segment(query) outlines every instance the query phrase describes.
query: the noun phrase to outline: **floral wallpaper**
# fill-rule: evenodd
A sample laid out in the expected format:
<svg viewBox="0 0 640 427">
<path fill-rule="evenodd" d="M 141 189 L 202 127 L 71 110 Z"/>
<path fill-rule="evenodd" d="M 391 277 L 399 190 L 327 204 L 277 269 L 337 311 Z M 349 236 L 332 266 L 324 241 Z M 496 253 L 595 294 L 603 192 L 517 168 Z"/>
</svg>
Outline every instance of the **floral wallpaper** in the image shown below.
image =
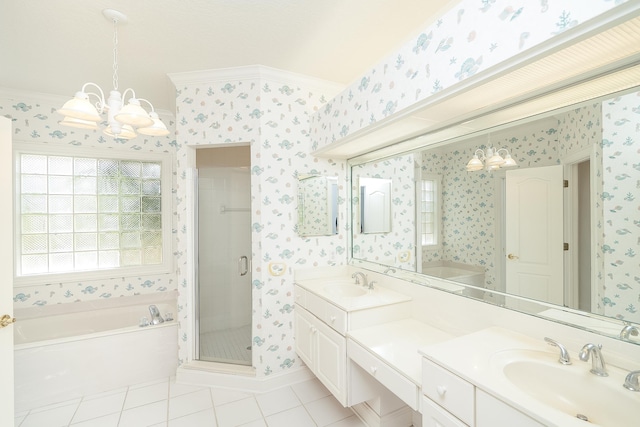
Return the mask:
<svg viewBox="0 0 640 427">
<path fill-rule="evenodd" d="M 100 131 L 84 130 L 60 126 L 57 122 L 63 118 L 55 112 L 69 98 L 4 90 L 0 90 L 0 114 L 12 120 L 14 143 L 22 142 L 35 146 L 61 146 L 71 154 L 80 147 L 96 147 L 113 149 L 121 152 L 124 159 L 128 152 L 160 152 L 175 153 L 175 140 L 173 134 L 163 137 L 151 137 L 141 135 L 131 140 L 119 140 L 106 136 Z M 174 273 L 133 277 L 120 277 L 109 279 L 78 282 L 44 283 L 14 288 L 14 308 L 20 308 L 77 302 L 176 290 L 177 286 Z M 175 124 L 171 115 L 163 114 L 161 118 L 170 130 Z M 173 188 L 164 193 L 172 198 Z M 171 214 L 173 223 L 176 218 Z"/>
<path fill-rule="evenodd" d="M 640 162 L 639 158 L 640 148 L 640 92 L 635 92 L 603 102 L 603 136 L 602 140 L 603 180 L 602 202 L 604 217 L 603 226 L 604 241 L 601 247 L 606 285 L 602 301 L 605 315 L 640 323 L 640 236 Z"/>
<path fill-rule="evenodd" d="M 294 350 L 293 331 L 293 269 L 300 267 L 329 266 L 346 264 L 346 244 L 345 225 L 346 211 L 345 162 L 315 158 L 310 155 L 309 116 L 331 95 L 337 92 L 336 86 L 295 75 L 258 66 L 216 71 L 196 82 L 189 80 L 189 76 L 171 75 L 177 90 L 177 208 L 178 217 L 177 250 L 179 290 L 179 363 L 188 361 L 194 338 L 187 327 L 193 308 L 189 306 L 189 294 L 194 290 L 188 274 L 191 268 L 186 258 L 188 234 L 194 232 L 188 228 L 187 177 L 187 158 L 189 151 L 199 145 L 210 144 L 217 145 L 243 142 L 251 144 L 251 191 L 253 318 L 253 364 L 258 376 L 268 376 L 300 365 Z M 297 218 L 297 175 L 310 173 L 338 177 L 339 230 L 336 236 L 299 237 L 295 230 Z M 271 273 L 269 267 L 272 263 L 284 268 L 284 274 L 278 276 Z"/>
<path fill-rule="evenodd" d="M 588 20 L 624 2 L 623 0 L 517 0 L 463 0 L 407 44 L 375 66 L 328 103 L 312 117 L 311 130 L 314 151 L 397 113 L 491 67 Z"/>
<path fill-rule="evenodd" d="M 352 194 L 359 195 L 358 177 L 392 179 L 391 198 L 391 232 L 366 234 L 360 233 L 358 225 L 353 228 L 352 245 L 352 257 L 410 270 L 415 270 L 415 249 L 416 241 L 415 230 L 416 226 L 415 209 L 415 154 L 409 154 L 396 157 L 359 165 L 352 167 Z M 353 224 L 357 223 L 359 208 L 359 197 L 352 197 L 351 211 L 355 213 Z"/>
</svg>

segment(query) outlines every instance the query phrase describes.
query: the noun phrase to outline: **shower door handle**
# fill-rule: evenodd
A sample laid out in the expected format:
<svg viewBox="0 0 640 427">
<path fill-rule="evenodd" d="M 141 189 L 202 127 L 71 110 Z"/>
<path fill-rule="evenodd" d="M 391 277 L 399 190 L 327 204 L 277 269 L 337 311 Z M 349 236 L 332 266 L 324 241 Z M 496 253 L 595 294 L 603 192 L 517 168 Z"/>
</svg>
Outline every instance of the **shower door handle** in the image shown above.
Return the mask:
<svg viewBox="0 0 640 427">
<path fill-rule="evenodd" d="M 248 273 L 248 265 L 249 265 L 247 256 L 241 256 L 238 260 L 238 271 L 241 277 Z"/>
</svg>

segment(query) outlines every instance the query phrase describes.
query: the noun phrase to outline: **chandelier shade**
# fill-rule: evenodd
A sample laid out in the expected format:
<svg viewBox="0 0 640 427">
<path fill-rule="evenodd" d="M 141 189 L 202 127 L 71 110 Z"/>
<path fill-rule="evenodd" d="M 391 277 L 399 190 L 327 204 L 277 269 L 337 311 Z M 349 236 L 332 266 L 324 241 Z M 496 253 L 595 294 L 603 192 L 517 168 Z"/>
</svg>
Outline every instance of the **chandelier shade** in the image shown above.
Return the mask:
<svg viewBox="0 0 640 427">
<path fill-rule="evenodd" d="M 109 98 L 105 100 L 104 93 L 98 84 L 89 82 L 84 84 L 81 91 L 76 92 L 75 96 L 56 111 L 65 117 L 58 124 L 85 129 L 98 129 L 97 123 L 103 121 L 102 114 L 107 113 L 107 120 L 108 125 L 103 131 L 106 135 L 121 139 L 131 139 L 137 136 L 136 127 L 140 134 L 155 136 L 165 136 L 170 133 L 155 111 L 152 104 L 148 100 L 136 98 L 134 90 L 128 87 L 122 94 L 118 91 L 117 58 L 118 37 L 117 29 L 118 23 L 125 23 L 127 19 L 126 15 L 111 9 L 105 9 L 102 14 L 114 24 L 113 77 L 113 88 L 109 94 Z M 100 94 L 85 91 L 87 86 L 94 86 Z M 141 106 L 140 101 L 147 103 L 151 110 L 150 114 Z M 90 101 L 90 95 L 98 99 L 94 106 Z M 130 96 L 125 106 L 125 99 L 129 93 Z"/>
<path fill-rule="evenodd" d="M 83 92 L 77 92 L 73 98 L 65 103 L 62 108 L 58 109 L 57 112 L 65 116 L 65 118 L 73 118 L 87 121 L 98 122 L 102 119 L 94 105 L 92 105 L 87 94 Z"/>
</svg>

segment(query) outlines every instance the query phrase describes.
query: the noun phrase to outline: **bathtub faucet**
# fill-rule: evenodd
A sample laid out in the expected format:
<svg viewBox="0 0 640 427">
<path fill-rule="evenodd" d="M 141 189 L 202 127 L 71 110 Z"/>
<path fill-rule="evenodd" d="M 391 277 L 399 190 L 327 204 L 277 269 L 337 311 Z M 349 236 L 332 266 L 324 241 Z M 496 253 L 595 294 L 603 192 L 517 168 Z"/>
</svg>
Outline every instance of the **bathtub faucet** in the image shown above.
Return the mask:
<svg viewBox="0 0 640 427">
<path fill-rule="evenodd" d="M 156 325 L 164 322 L 164 320 L 160 314 L 160 312 L 156 305 L 151 305 L 149 306 L 149 310 L 151 317 L 151 324 Z"/>
</svg>

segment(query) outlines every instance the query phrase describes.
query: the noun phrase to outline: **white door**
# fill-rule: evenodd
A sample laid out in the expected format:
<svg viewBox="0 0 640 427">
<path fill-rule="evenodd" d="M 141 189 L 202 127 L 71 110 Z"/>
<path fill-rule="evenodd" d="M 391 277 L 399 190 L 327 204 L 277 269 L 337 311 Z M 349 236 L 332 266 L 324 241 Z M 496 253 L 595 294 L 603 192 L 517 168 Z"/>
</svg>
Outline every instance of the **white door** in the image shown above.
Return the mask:
<svg viewBox="0 0 640 427">
<path fill-rule="evenodd" d="M 13 180 L 11 128 L 11 120 L 0 116 L 0 198 L 3 202 L 3 209 L 0 209 L 0 241 L 4 242 L 0 247 L 0 318 L 7 315 L 4 321 L 0 322 L 0 426 L 10 426 L 14 424 L 14 383 L 13 360 L 13 328 L 10 323 L 5 327 L 1 327 L 13 319 L 13 305 L 12 301 L 13 281 L 13 208 L 12 184 Z"/>
<path fill-rule="evenodd" d="M 562 165 L 506 171 L 506 287 L 508 293 L 561 305 L 563 304 L 563 174 Z"/>
</svg>

